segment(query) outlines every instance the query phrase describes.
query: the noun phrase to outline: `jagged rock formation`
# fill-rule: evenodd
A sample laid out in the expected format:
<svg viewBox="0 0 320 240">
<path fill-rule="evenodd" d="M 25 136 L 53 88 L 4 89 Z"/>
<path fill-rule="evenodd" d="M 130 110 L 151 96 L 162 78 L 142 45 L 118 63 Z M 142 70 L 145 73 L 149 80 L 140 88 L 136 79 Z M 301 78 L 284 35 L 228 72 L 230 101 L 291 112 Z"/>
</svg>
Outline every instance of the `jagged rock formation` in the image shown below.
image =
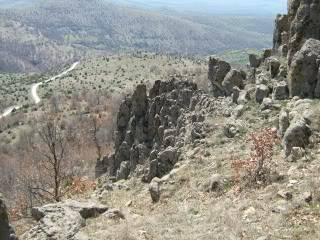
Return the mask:
<svg viewBox="0 0 320 240">
<path fill-rule="evenodd" d="M 208 67 L 208 78 L 211 83 L 211 90 L 214 94 L 216 96 L 222 96 L 224 95 L 224 91 L 221 85 L 229 71 L 231 70 L 231 68 L 230 64 L 222 60 L 210 57 Z"/>
<path fill-rule="evenodd" d="M 188 137 L 194 141 L 202 138 L 203 134 L 202 125 L 203 117 L 194 115 L 192 129 L 190 136 L 186 136 L 186 130 L 184 127 L 187 121 L 186 113 L 194 108 L 200 100 L 196 84 L 184 81 L 180 81 L 173 80 L 166 82 L 157 81 L 147 96 L 146 86 L 143 84 L 138 85 L 132 96 L 125 99 L 122 103 L 119 110 L 117 121 L 117 127 L 115 145 L 115 152 L 111 156 L 105 157 L 96 164 L 96 175 L 99 176 L 106 173 L 110 176 L 114 176 L 117 180 L 126 179 L 131 175 L 139 174 L 143 174 L 143 180 L 149 182 L 155 177 L 161 177 L 171 170 L 179 158 L 180 153 L 179 149 L 184 143 Z"/>
<path fill-rule="evenodd" d="M 315 98 L 320 98 L 320 73 L 319 69 L 320 57 L 320 41 L 313 39 L 308 39 L 299 51 L 294 55 L 292 59 L 291 68 L 289 74 L 289 88 L 291 97 L 296 96 L 312 98 L 317 97 Z"/>
<path fill-rule="evenodd" d="M 73 240 L 78 239 L 76 235 L 82 227 L 84 227 L 86 223 L 85 220 L 89 218 L 96 217 L 101 214 L 107 211 L 109 209 L 105 206 L 94 202 L 78 202 L 69 200 L 63 203 L 59 203 L 46 205 L 42 207 L 32 209 L 32 215 L 35 220 L 39 223 L 21 237 L 22 240 L 46 240 L 57 239 Z"/>
<path fill-rule="evenodd" d="M 289 26 L 288 15 L 277 15 L 275 22 L 275 27 L 273 41 L 273 50 L 274 52 L 278 52 L 278 51 L 284 56 L 286 56 L 288 52 L 288 44 Z"/>
<path fill-rule="evenodd" d="M 14 231 L 9 222 L 7 208 L 2 198 L 1 193 L 0 195 L 0 239 L 3 240 L 17 240 L 17 238 Z"/>
<path fill-rule="evenodd" d="M 247 77 L 245 71 L 239 71 L 235 69 L 231 69 L 230 64 L 222 60 L 210 57 L 209 61 L 208 72 L 208 78 L 211 83 L 211 91 L 216 97 L 221 96 L 230 96 L 233 92 L 233 88 L 236 87 L 243 89 L 244 87 L 244 82 Z M 260 59 L 256 59 L 253 54 L 251 61 L 253 65 L 258 66 L 260 62 Z"/>
<path fill-rule="evenodd" d="M 275 22 L 275 26 L 273 46 L 273 50 L 276 54 L 287 58 L 288 68 L 289 73 L 288 78 L 288 84 L 290 97 L 296 96 L 312 98 L 320 98 L 320 83 L 318 87 L 319 71 L 319 62 L 320 48 L 318 40 L 320 40 L 320 1 L 292 0 L 288 0 L 288 15 L 278 15 Z"/>
<path fill-rule="evenodd" d="M 291 67 L 291 63 L 294 56 L 301 48 L 307 39 L 312 38 L 320 40 L 320 5 L 319 1 L 293 0 L 288 0 L 288 15 L 278 15 L 275 21 L 275 26 L 273 44 L 273 51 L 285 57 L 288 56 L 288 63 Z"/>
<path fill-rule="evenodd" d="M 307 39 L 312 38 L 320 40 L 320 1 L 302 0 L 288 0 L 288 19 L 290 28 L 289 39 L 289 50 L 288 57 L 289 65 L 291 65 L 291 61 L 296 52 L 300 49 Z"/>
</svg>

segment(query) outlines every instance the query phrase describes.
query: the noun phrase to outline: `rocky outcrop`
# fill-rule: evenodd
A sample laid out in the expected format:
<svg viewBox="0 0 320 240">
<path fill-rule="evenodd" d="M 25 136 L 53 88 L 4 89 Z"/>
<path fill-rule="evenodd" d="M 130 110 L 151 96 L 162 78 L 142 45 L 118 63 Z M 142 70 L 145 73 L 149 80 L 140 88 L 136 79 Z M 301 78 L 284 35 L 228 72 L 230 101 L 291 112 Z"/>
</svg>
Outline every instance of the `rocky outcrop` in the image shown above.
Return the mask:
<svg viewBox="0 0 320 240">
<path fill-rule="evenodd" d="M 319 69 L 320 57 L 320 41 L 313 39 L 308 39 L 300 50 L 296 53 L 292 59 L 291 67 L 289 72 L 288 81 L 290 97 L 297 96 L 309 98 L 320 97 L 320 73 Z"/>
<path fill-rule="evenodd" d="M 262 59 L 260 58 L 255 54 L 249 54 L 249 64 L 251 68 L 258 68 L 260 66 Z"/>
<path fill-rule="evenodd" d="M 1 195 L 0 193 L 0 239 L 3 240 L 17 240 L 17 238 L 14 231 L 9 222 L 8 211 L 7 213 L 7 208 Z"/>
<path fill-rule="evenodd" d="M 244 88 L 244 81 L 246 78 L 246 77 L 245 73 L 234 69 L 233 69 L 229 71 L 225 77 L 221 85 L 224 91 L 224 93 L 226 96 L 230 96 L 232 94 L 234 86 L 239 88 L 242 89 Z"/>
<path fill-rule="evenodd" d="M 270 92 L 269 87 L 263 84 L 261 84 L 256 86 L 256 91 L 255 95 L 256 101 L 257 102 L 261 104 L 264 98 L 268 97 Z"/>
<path fill-rule="evenodd" d="M 76 236 L 80 229 L 85 226 L 86 222 L 85 220 L 89 218 L 96 217 L 108 210 L 106 206 L 99 204 L 95 202 L 79 202 L 70 200 L 63 203 L 58 203 L 46 205 L 42 207 L 32 209 L 32 215 L 35 220 L 39 223 L 21 237 L 22 240 L 46 240 L 57 239 L 73 240 L 77 239 Z"/>
<path fill-rule="evenodd" d="M 289 127 L 286 131 L 283 138 L 283 145 L 285 152 L 285 156 L 287 157 L 291 154 L 293 147 L 297 147 L 304 148 L 309 144 L 309 139 L 311 135 L 311 130 L 309 126 L 310 122 L 309 123 L 307 119 L 302 118 L 296 120 L 291 123 Z"/>
<path fill-rule="evenodd" d="M 230 64 L 222 60 L 210 57 L 209 61 L 208 70 L 208 78 L 211 83 L 211 91 L 216 97 L 224 95 L 224 91 L 222 87 L 222 83 L 227 75 L 231 69 L 231 68 Z"/>
<path fill-rule="evenodd" d="M 237 88 L 243 89 L 247 75 L 245 71 L 239 71 L 235 69 L 231 69 L 230 64 L 226 62 L 219 59 L 211 58 L 209 60 L 208 74 L 208 78 L 211 83 L 211 91 L 215 97 L 224 96 L 231 96 L 234 87 L 239 87 Z M 257 59 L 255 55 L 250 55 L 250 64 L 256 67 L 259 66 L 261 59 Z"/>
<path fill-rule="evenodd" d="M 312 38 L 320 40 L 320 1 L 302 0 L 288 0 L 288 18 L 290 30 L 289 33 L 289 51 L 288 55 L 289 67 L 291 63 L 294 56 L 301 48 L 307 39 Z"/>
<path fill-rule="evenodd" d="M 194 130 L 190 134 L 190 139 L 203 138 L 201 121 L 204 119 L 198 117 L 187 119 L 184 113 L 194 108 L 201 99 L 196 97 L 197 87 L 194 83 L 183 81 L 177 81 L 174 79 L 167 82 L 157 81 L 148 94 L 144 84 L 139 84 L 131 97 L 127 97 L 121 104 L 118 115 L 115 142 L 115 153 L 98 162 L 96 166 L 96 173 L 97 177 L 106 172 L 109 176 L 114 176 L 117 180 L 126 179 L 131 175 L 140 174 L 138 170 L 136 172 L 137 166 L 143 166 L 143 180 L 149 182 L 155 177 L 161 177 L 171 170 L 178 160 L 180 154 L 179 149 L 184 143 L 186 136 L 184 126 L 186 121 L 194 121 Z M 200 121 L 199 125 L 196 121 Z"/>
<path fill-rule="evenodd" d="M 279 15 L 281 14 L 277 15 L 275 22 L 275 26 L 273 38 L 273 50 L 275 53 L 280 52 L 282 52 L 282 50 L 279 51 L 279 49 L 287 48 L 288 43 L 289 25 L 288 16 L 286 15 Z"/>
<path fill-rule="evenodd" d="M 225 61 L 218 59 L 210 57 L 209 62 L 208 79 L 212 82 L 216 83 L 221 84 L 227 74 L 231 69 L 231 67 L 229 63 Z"/>
</svg>

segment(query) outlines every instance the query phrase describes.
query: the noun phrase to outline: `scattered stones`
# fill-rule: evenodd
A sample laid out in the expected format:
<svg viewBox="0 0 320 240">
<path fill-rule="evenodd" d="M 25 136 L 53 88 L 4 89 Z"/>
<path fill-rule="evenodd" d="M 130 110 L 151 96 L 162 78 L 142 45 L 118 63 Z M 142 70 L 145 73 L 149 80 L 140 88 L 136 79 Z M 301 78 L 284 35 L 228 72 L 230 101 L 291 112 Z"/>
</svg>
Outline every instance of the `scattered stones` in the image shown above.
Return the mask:
<svg viewBox="0 0 320 240">
<path fill-rule="evenodd" d="M 238 118 L 242 116 L 245 110 L 245 106 L 243 105 L 239 105 L 233 110 L 233 114 L 232 115 L 236 118 Z"/>
<path fill-rule="evenodd" d="M 272 212 L 281 214 L 285 214 L 288 213 L 289 209 L 288 201 L 286 200 L 279 200 L 275 205 L 272 210 Z"/>
<path fill-rule="evenodd" d="M 249 92 L 245 90 L 241 90 L 239 94 L 239 99 L 238 97 L 237 103 L 243 105 L 247 103 L 247 102 L 251 100 L 250 94 Z"/>
<path fill-rule="evenodd" d="M 310 192 L 305 192 L 301 195 L 301 199 L 302 199 L 307 203 L 311 203 L 313 199 L 312 193 Z"/>
<path fill-rule="evenodd" d="M 284 199 L 289 200 L 293 199 L 291 198 L 293 197 L 291 192 L 285 190 L 282 190 L 278 191 L 277 195 Z"/>
<path fill-rule="evenodd" d="M 103 216 L 104 216 L 109 219 L 116 220 L 125 219 L 125 215 L 118 209 L 110 209 L 104 213 Z"/>
<path fill-rule="evenodd" d="M 264 98 L 260 107 L 261 107 L 261 110 L 272 109 L 274 106 L 274 101 L 272 99 L 268 98 Z"/>
<path fill-rule="evenodd" d="M 229 138 L 233 138 L 238 134 L 239 130 L 235 124 L 231 123 L 227 123 L 224 127 L 224 135 Z"/>
</svg>

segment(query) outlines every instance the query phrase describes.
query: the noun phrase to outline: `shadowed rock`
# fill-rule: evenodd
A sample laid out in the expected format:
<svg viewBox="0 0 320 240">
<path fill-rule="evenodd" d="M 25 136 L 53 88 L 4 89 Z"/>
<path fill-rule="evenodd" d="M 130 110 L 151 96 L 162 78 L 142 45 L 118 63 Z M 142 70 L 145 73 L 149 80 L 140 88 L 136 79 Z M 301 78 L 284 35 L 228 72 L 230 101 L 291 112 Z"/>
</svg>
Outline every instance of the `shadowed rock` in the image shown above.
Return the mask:
<svg viewBox="0 0 320 240">
<path fill-rule="evenodd" d="M 8 215 L 7 208 L 4 202 L 1 193 L 0 196 L 0 239 L 3 240 L 17 240 L 17 238 L 15 234 L 13 229 L 9 223 L 9 219 Z"/>
</svg>

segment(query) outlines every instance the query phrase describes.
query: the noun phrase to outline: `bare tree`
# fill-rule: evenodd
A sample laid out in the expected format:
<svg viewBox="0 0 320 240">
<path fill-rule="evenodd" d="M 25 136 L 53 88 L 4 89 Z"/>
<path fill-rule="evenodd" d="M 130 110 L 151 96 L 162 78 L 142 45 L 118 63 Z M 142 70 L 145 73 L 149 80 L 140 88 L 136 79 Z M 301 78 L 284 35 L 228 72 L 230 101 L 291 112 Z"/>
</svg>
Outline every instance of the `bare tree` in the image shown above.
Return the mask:
<svg viewBox="0 0 320 240">
<path fill-rule="evenodd" d="M 38 151 L 41 155 L 40 166 L 45 172 L 48 176 L 49 183 L 47 182 L 49 189 L 42 188 L 36 189 L 51 195 L 54 200 L 60 202 L 63 195 L 61 187 L 63 182 L 68 179 L 69 176 L 66 167 L 68 159 L 67 158 L 67 150 L 68 144 L 67 139 L 65 134 L 61 128 L 57 119 L 53 118 L 46 121 L 39 129 L 38 133 L 42 144 L 38 147 Z"/>
</svg>

